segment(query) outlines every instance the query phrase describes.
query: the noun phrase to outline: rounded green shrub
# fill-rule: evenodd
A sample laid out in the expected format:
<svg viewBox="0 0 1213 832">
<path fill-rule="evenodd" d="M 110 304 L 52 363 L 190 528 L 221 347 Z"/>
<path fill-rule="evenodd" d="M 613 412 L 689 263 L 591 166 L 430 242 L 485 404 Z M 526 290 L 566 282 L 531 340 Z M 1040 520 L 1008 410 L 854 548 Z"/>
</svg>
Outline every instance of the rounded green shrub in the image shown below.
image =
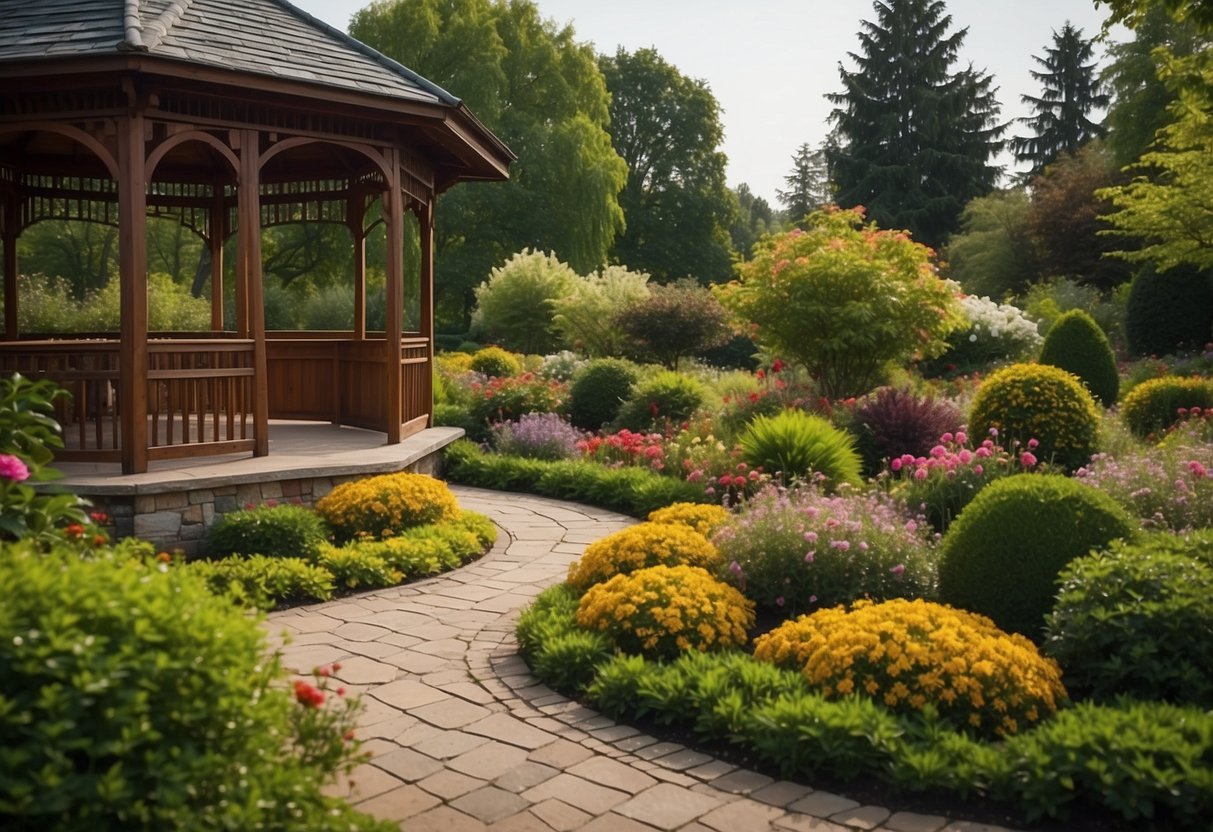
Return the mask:
<svg viewBox="0 0 1213 832">
<path fill-rule="evenodd" d="M 1121 417 L 1128 428 L 1140 438 L 1159 433 L 1181 420 L 1180 408 L 1188 410 L 1195 407 L 1205 410 L 1213 406 L 1213 381 L 1198 377 L 1165 376 L 1144 382 L 1134 387 L 1125 397 L 1121 405 Z"/>
<path fill-rule="evenodd" d="M 472 332 L 485 340 L 528 354 L 545 354 L 560 347 L 554 321 L 556 301 L 572 293 L 580 278 L 572 268 L 558 259 L 554 254 L 523 249 L 500 266 L 492 269 L 489 279 L 475 289 L 476 306 L 471 319 Z"/>
<path fill-rule="evenodd" d="M 1119 376 L 1114 353 L 1106 335 L 1090 315 L 1081 310 L 1075 309 L 1062 314 L 1050 329 L 1042 346 L 1039 358 L 1039 363 L 1058 367 L 1075 375 L 1104 407 L 1111 407 L 1117 400 L 1119 388 Z"/>
<path fill-rule="evenodd" d="M 1213 709 L 1213 593 L 1213 529 L 1189 535 L 1159 534 L 1134 542 L 1115 541 L 1108 550 L 1076 559 L 1060 574 L 1061 589 L 1048 622 L 1044 650 L 1063 666 L 1067 685 L 1094 698 L 1107 699 L 1123 694 L 1144 700 L 1161 700 Z"/>
<path fill-rule="evenodd" d="M 327 539 L 328 530 L 324 521 L 315 511 L 300 505 L 284 504 L 271 505 L 267 504 L 226 513 L 211 529 L 208 536 L 208 551 L 215 556 L 234 554 L 245 555 L 258 554 L 281 557 L 308 557 L 316 555 Z"/>
<path fill-rule="evenodd" d="M 978 389 L 970 410 L 969 426 L 974 436 L 983 437 L 995 430 L 999 441 L 1005 448 L 1026 447 L 1033 438 L 1039 443 L 1033 452 L 1042 462 L 1052 462 L 1072 471 L 1084 465 L 1098 449 L 1100 417 L 1093 399 L 1079 380 L 1067 371 L 1049 365 L 1020 363 L 1001 369 L 987 378 Z"/>
<path fill-rule="evenodd" d="M 1001 628 L 1039 639 L 1046 615 L 1051 610 L 1059 572 L 1074 559 L 1135 533 L 1135 523 L 1111 497 L 1085 484 L 1059 475 L 1019 474 L 996 481 L 980 491 L 953 522 L 941 542 L 939 570 L 940 600 L 987 616 Z"/>
<path fill-rule="evenodd" d="M 740 436 L 739 443 L 745 461 L 752 466 L 761 467 L 768 473 L 781 476 L 786 481 L 807 478 L 814 474 L 822 475 L 832 487 L 844 483 L 860 485 L 862 464 L 852 435 L 834 426 L 825 418 L 789 408 L 772 417 L 757 416 Z"/>
<path fill-rule="evenodd" d="M 631 362 L 620 359 L 604 358 L 591 361 L 574 376 L 569 393 L 568 414 L 573 425 L 584 430 L 597 430 L 616 419 L 625 403 L 630 397 L 639 377 L 638 369 Z"/>
<path fill-rule="evenodd" d="M 657 426 L 687 421 L 703 404 L 707 397 L 707 390 L 702 383 L 693 378 L 674 371 L 661 371 L 637 386 L 628 402 L 622 408 L 616 420 L 616 426 L 637 431 L 645 431 Z"/>
<path fill-rule="evenodd" d="M 188 569 L 156 562 L 146 544 L 125 543 L 85 560 L 62 549 L 43 554 L 26 544 L 6 545 L 0 566 L 0 666 L 4 673 L 0 720 L 0 813 L 6 829 L 144 829 L 380 830 L 386 827 L 352 811 L 343 801 L 323 796 L 320 789 L 340 770 L 348 770 L 354 748 L 342 738 L 354 725 L 356 710 L 324 690 L 325 684 L 298 680 L 292 691 L 257 619 L 241 607 L 208 591 L 203 580 Z"/>
<path fill-rule="evenodd" d="M 1125 327 L 1127 344 L 1131 354 L 1138 357 L 1170 354 L 1186 348 L 1199 348 L 1213 338 L 1213 281 L 1209 273 L 1189 266 L 1179 266 L 1160 273 L 1148 265 L 1135 278 L 1131 286 L 1125 313 Z"/>
<path fill-rule="evenodd" d="M 514 376 L 522 372 L 522 363 L 517 355 L 497 346 L 489 346 L 479 350 L 470 357 L 469 368 L 474 371 L 493 378 L 498 378 Z"/>
</svg>

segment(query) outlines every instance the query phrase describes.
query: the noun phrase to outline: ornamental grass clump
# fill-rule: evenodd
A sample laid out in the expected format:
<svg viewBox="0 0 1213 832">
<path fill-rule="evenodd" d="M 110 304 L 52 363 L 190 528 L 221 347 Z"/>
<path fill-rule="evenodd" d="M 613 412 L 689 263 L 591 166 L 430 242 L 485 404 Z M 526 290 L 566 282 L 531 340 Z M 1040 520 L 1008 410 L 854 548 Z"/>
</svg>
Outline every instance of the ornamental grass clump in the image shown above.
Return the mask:
<svg viewBox="0 0 1213 832">
<path fill-rule="evenodd" d="M 769 487 L 750 500 L 712 538 L 720 553 L 722 576 L 745 592 L 766 613 L 786 616 L 869 597 L 876 599 L 927 596 L 934 594 L 936 575 L 931 529 L 924 519 L 907 514 L 902 503 L 878 491 L 830 496 L 809 485 L 790 490 Z"/>
<path fill-rule="evenodd" d="M 619 574 L 628 574 L 645 567 L 686 565 L 710 569 L 715 568 L 721 559 L 717 550 L 702 534 L 688 526 L 674 523 L 648 522 L 635 525 L 609 535 L 587 546 L 581 558 L 569 567 L 567 583 L 579 592 Z"/>
<path fill-rule="evenodd" d="M 552 460 L 574 458 L 578 452 L 578 443 L 583 440 L 583 433 L 556 413 L 530 413 L 508 422 L 503 422 L 492 426 L 492 444 L 498 453 L 537 459 Z"/>
<path fill-rule="evenodd" d="M 818 474 L 834 489 L 843 484 L 858 485 L 862 482 L 862 464 L 852 435 L 836 427 L 825 418 L 798 410 L 785 410 L 772 417 L 757 416 L 738 439 L 745 462 L 781 478 L 785 484 Z"/>
<path fill-rule="evenodd" d="M 1013 734 L 1053 713 L 1068 698 L 1056 663 L 1041 656 L 1029 639 L 1000 631 L 989 618 L 920 599 L 879 602 L 858 601 L 848 610 L 841 607 L 821 610 L 788 622 L 756 640 L 754 657 L 787 668 L 800 669 L 810 685 L 829 699 L 858 695 L 873 698 L 895 712 L 922 712 L 929 704 L 939 715 L 959 729 L 987 736 Z"/>
<path fill-rule="evenodd" d="M 719 505 L 680 502 L 651 512 L 647 518 L 649 522 L 664 524 L 676 524 L 688 527 L 703 535 L 708 536 L 725 524 L 731 518 L 731 512 Z"/>
<path fill-rule="evenodd" d="M 686 565 L 650 567 L 594 585 L 581 598 L 576 615 L 578 626 L 607 635 L 619 650 L 655 658 L 673 658 L 685 651 L 735 648 L 745 644 L 748 630 L 754 623 L 754 605 L 735 589 L 715 579 L 704 569 Z"/>
<path fill-rule="evenodd" d="M 377 476 L 338 485 L 316 504 L 316 510 L 329 524 L 339 542 L 357 539 L 390 537 L 412 527 L 458 519 L 460 512 L 456 499 L 445 483 L 425 475 L 404 472 Z"/>
</svg>

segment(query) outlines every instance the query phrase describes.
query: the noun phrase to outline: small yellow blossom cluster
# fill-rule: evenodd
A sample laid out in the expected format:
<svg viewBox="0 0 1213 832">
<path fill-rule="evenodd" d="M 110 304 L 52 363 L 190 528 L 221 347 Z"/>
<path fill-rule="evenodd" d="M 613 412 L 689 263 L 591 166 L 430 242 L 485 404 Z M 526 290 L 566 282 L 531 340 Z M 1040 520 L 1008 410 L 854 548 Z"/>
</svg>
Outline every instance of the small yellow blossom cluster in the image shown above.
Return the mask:
<svg viewBox="0 0 1213 832">
<path fill-rule="evenodd" d="M 316 509 L 332 527 L 339 540 L 389 537 L 409 528 L 425 524 L 453 521 L 460 516 L 459 505 L 446 484 L 429 476 L 409 473 L 395 473 L 368 478 L 339 485 L 316 504 Z"/>
<path fill-rule="evenodd" d="M 857 601 L 849 611 L 842 607 L 827 609 L 790 621 L 756 640 L 754 657 L 783 667 L 800 668 L 810 684 L 828 697 L 864 694 L 897 711 L 921 711 L 929 702 L 952 723 L 989 735 L 1011 734 L 1053 712 L 1067 697 L 1058 664 L 1041 656 L 1034 645 L 1024 637 L 999 630 L 989 618 L 936 603 L 898 599 L 876 604 L 869 601 Z"/>
<path fill-rule="evenodd" d="M 969 424 L 975 436 L 982 437 L 995 431 L 1000 444 L 1013 451 L 1015 441 L 1025 445 L 1034 438 L 1040 444 L 1034 454 L 1045 462 L 1054 461 L 1071 470 L 1083 465 L 1098 448 L 1099 415 L 1092 397 L 1076 377 L 1060 368 L 1038 364 L 1015 364 L 998 371 L 986 379 L 977 391 L 972 407 Z"/>
<path fill-rule="evenodd" d="M 580 559 L 569 567 L 567 583 L 580 593 L 595 584 L 621 574 L 627 574 L 646 567 L 686 565 L 712 569 L 720 562 L 720 556 L 715 547 L 701 534 L 688 526 L 672 523 L 645 522 L 616 532 L 589 545 Z"/>
<path fill-rule="evenodd" d="M 618 575 L 589 589 L 579 603 L 576 620 L 581 627 L 606 633 L 622 651 L 658 658 L 673 658 L 683 651 L 738 647 L 746 642 L 748 629 L 754 622 L 754 605 L 735 589 L 717 580 L 703 568 L 685 566 L 657 566 L 636 571 L 629 575 Z"/>
<path fill-rule="evenodd" d="M 653 523 L 680 524 L 689 527 L 707 537 L 727 522 L 732 515 L 728 510 L 719 505 L 680 502 L 651 512 L 648 516 L 648 520 Z"/>
</svg>

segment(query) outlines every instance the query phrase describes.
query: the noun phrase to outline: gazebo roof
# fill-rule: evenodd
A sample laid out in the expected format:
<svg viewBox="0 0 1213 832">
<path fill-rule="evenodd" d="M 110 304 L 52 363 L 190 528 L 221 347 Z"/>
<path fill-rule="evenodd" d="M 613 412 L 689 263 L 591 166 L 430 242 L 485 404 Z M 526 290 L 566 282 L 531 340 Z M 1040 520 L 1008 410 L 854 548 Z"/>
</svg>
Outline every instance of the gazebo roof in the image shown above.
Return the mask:
<svg viewBox="0 0 1213 832">
<path fill-rule="evenodd" d="M 406 67 L 283 0 L 71 0 L 0 0 L 0 77 L 11 75 L 10 79 L 88 74 L 119 66 L 187 79 L 207 78 L 236 90 L 261 89 L 267 93 L 375 108 L 391 123 L 401 119 L 416 126 L 418 116 L 431 126 L 416 138 L 419 147 L 428 146 L 442 170 L 440 190 L 458 180 L 503 179 L 514 154 L 471 113 L 461 100 Z"/>
<path fill-rule="evenodd" d="M 459 99 L 419 75 L 283 0 L 152 0 L 40 0 L 36 2 L 6 3 L 0 23 L 0 61 L 138 52 L 159 57 L 433 103 L 458 104 Z"/>
</svg>

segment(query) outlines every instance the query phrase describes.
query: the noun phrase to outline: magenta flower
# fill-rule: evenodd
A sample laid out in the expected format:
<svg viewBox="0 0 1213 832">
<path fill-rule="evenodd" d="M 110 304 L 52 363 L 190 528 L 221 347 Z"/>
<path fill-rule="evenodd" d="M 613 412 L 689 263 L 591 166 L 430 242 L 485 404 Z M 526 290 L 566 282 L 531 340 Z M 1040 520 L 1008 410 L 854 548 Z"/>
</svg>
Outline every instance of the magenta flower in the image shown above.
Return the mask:
<svg viewBox="0 0 1213 832">
<path fill-rule="evenodd" d="M 30 474 L 29 468 L 20 458 L 10 454 L 0 454 L 0 478 L 6 479 L 13 482 L 21 482 L 29 478 Z"/>
<path fill-rule="evenodd" d="M 1021 454 L 1020 459 L 1021 465 L 1025 468 L 1030 468 L 1036 465 L 1038 461 L 1035 455 L 1030 452 L 1026 451 Z"/>
</svg>

